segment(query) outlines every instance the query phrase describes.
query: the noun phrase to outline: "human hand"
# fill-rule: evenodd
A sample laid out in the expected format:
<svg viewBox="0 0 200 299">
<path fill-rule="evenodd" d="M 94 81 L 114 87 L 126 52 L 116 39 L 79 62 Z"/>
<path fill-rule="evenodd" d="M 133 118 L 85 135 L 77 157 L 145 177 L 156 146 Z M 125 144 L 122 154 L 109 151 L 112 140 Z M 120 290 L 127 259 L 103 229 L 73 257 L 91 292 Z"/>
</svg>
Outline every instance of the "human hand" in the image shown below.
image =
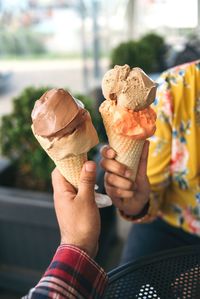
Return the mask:
<svg viewBox="0 0 200 299">
<path fill-rule="evenodd" d="M 98 249 L 98 241 L 100 233 L 100 216 L 99 211 L 95 202 L 94 188 L 96 176 L 96 167 L 95 163 L 91 161 L 87 161 L 84 165 L 81 173 L 78 193 L 71 184 L 65 180 L 56 167 L 52 173 L 52 182 L 54 194 L 54 204 L 61 235 L 61 244 L 69 244 L 74 245 L 85 251 L 90 257 L 95 257 Z"/>
<path fill-rule="evenodd" d="M 140 161 L 136 178 L 135 183 L 130 178 L 132 173 L 130 169 L 126 166 L 114 160 L 116 154 L 114 150 L 108 146 L 103 147 L 101 151 L 102 159 L 100 163 L 103 168 L 106 172 L 105 173 L 104 181 L 107 194 L 109 195 L 113 202 L 113 204 L 127 215 L 136 215 L 140 213 L 149 199 L 150 187 L 149 181 L 146 173 L 147 169 L 147 161 L 149 145 L 149 141 L 146 141 L 144 145 Z"/>
</svg>

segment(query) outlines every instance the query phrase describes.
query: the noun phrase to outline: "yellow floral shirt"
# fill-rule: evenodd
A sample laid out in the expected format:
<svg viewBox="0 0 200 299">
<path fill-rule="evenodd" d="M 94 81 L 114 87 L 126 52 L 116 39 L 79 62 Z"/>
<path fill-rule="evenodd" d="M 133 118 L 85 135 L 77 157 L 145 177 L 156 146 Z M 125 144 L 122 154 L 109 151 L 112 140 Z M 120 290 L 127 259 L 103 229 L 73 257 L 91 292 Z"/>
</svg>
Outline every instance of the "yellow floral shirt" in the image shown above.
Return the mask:
<svg viewBox="0 0 200 299">
<path fill-rule="evenodd" d="M 182 228 L 186 231 L 200 236 L 200 60 L 194 62 L 175 67 L 163 73 L 158 80 L 158 87 L 156 99 L 153 105 L 154 110 L 157 112 L 157 129 L 155 135 L 150 138 L 150 150 L 148 164 L 148 175 L 152 189 L 151 200 L 155 207 L 157 205 L 162 217 L 170 224 Z"/>
</svg>

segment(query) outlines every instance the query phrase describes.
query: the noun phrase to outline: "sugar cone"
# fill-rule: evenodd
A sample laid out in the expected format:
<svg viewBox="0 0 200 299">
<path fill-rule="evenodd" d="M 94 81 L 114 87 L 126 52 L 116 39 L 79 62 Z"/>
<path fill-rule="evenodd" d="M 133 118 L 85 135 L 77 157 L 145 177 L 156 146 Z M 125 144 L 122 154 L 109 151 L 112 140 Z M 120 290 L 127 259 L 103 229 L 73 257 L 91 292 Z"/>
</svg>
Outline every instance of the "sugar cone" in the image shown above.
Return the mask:
<svg viewBox="0 0 200 299">
<path fill-rule="evenodd" d="M 85 161 L 87 161 L 87 153 L 82 153 L 84 154 L 76 155 L 72 155 L 62 160 L 54 160 L 54 162 L 61 173 L 66 179 L 69 182 L 77 189 L 78 189 L 80 175 L 82 167 Z"/>
<path fill-rule="evenodd" d="M 66 179 L 69 183 L 71 183 L 77 190 L 78 188 L 79 180 L 82 167 L 85 161 L 87 161 L 87 153 L 75 154 L 67 154 L 66 157 L 64 156 L 65 150 L 64 146 L 62 145 L 66 143 L 63 137 L 60 141 L 55 144 L 54 145 L 54 150 L 50 149 L 49 148 L 49 141 L 44 138 L 35 134 L 32 126 L 33 133 L 36 138 L 42 147 L 53 161 L 61 173 Z M 62 155 L 60 155 L 61 150 L 62 151 Z M 62 141 L 63 138 L 63 143 Z"/>
<path fill-rule="evenodd" d="M 69 135 L 64 136 L 59 139 L 54 138 L 50 139 L 35 134 L 33 124 L 32 126 L 32 130 L 35 137 L 38 141 L 41 146 L 46 152 L 53 161 L 63 176 L 78 190 L 79 179 L 82 167 L 85 161 L 87 161 L 87 151 L 98 143 L 98 137 L 96 131 L 93 126 L 89 118 L 80 128 L 73 133 Z"/>
<path fill-rule="evenodd" d="M 104 113 L 103 109 L 100 109 L 106 131 L 108 138 L 109 144 L 116 152 L 117 153 L 116 160 L 123 164 L 127 166 L 131 169 L 133 174 L 132 174 L 131 178 L 134 182 L 136 177 L 139 163 L 143 147 L 145 140 L 135 140 L 131 138 L 117 134 L 114 131 L 111 125 L 112 121 L 111 117 L 108 113 Z"/>
</svg>

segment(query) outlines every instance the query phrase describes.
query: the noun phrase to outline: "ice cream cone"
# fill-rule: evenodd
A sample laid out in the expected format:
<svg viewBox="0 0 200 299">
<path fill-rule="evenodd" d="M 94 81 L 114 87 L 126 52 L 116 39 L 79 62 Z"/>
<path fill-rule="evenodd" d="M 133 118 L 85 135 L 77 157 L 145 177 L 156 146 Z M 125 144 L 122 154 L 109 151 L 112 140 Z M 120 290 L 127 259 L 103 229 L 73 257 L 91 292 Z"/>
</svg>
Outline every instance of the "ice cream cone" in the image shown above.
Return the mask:
<svg viewBox="0 0 200 299">
<path fill-rule="evenodd" d="M 127 166 L 132 170 L 132 174 L 131 178 L 134 182 L 136 177 L 139 163 L 143 147 L 145 140 L 135 140 L 126 136 L 122 136 L 118 134 L 116 134 L 112 127 L 112 123 L 111 116 L 101 111 L 101 113 L 108 138 L 109 144 L 115 151 L 117 155 L 115 159 L 119 162 Z"/>
<path fill-rule="evenodd" d="M 140 68 L 131 68 L 127 65 L 122 66 L 116 66 L 105 74 L 102 81 L 102 90 L 105 100 L 101 105 L 99 109 L 102 117 L 108 138 L 109 144 L 116 152 L 116 160 L 125 165 L 132 170 L 132 175 L 131 179 L 135 181 L 144 144 L 146 139 L 154 134 L 156 127 L 155 125 L 156 115 L 150 105 L 154 100 L 156 92 L 156 83 L 149 78 Z"/>
<path fill-rule="evenodd" d="M 76 155 L 72 155 L 67 158 L 64 159 L 59 161 L 54 160 L 54 162 L 61 173 L 66 179 L 69 183 L 71 183 L 77 190 L 78 188 L 80 175 L 82 167 L 85 161 L 87 161 L 87 153 L 82 153 L 84 154 Z"/>
</svg>

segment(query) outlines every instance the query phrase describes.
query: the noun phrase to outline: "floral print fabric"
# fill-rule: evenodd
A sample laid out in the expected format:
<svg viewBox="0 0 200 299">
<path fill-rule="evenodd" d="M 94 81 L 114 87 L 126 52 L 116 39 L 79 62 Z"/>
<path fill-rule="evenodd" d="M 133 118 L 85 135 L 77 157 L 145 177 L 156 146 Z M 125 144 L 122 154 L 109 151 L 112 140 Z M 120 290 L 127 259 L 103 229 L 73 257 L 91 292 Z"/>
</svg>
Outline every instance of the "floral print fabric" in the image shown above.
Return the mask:
<svg viewBox="0 0 200 299">
<path fill-rule="evenodd" d="M 158 85 L 157 95 L 153 107 L 157 114 L 157 129 L 155 135 L 150 138 L 150 148 L 148 164 L 148 174 L 152 190 L 151 199 L 157 203 L 161 216 L 169 223 L 176 226 L 181 227 L 186 231 L 200 236 L 200 60 L 190 63 L 175 67 L 163 73 L 157 81 Z"/>
</svg>

